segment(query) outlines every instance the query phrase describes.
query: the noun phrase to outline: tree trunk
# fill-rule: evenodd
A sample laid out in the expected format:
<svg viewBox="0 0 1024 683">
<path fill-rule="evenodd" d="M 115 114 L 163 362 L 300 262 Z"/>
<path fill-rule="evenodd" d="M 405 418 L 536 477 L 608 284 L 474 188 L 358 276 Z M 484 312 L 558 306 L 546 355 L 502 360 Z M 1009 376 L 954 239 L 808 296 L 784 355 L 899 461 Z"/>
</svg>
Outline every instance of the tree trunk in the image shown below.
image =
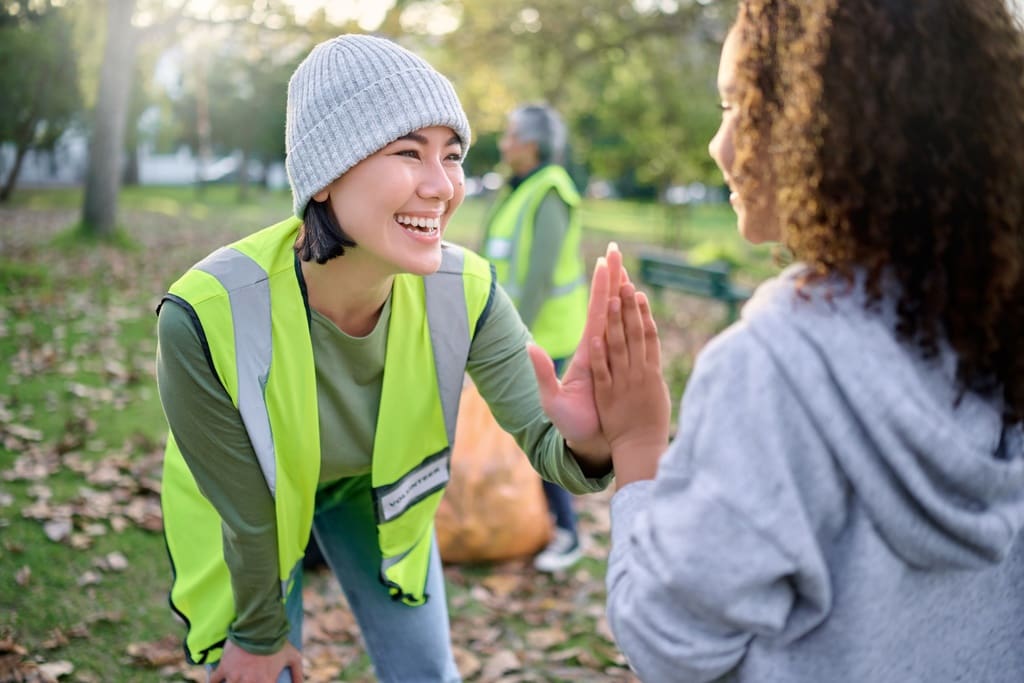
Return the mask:
<svg viewBox="0 0 1024 683">
<path fill-rule="evenodd" d="M 0 202 L 6 202 L 10 197 L 16 184 L 22 163 L 28 150 L 28 145 L 23 144 L 19 144 L 16 149 L 16 154 L 13 166 L 0 192 Z"/>
<path fill-rule="evenodd" d="M 206 174 L 212 158 L 212 132 L 209 111 L 209 90 L 207 65 L 205 52 L 199 56 L 195 66 L 196 127 L 198 145 L 197 152 L 196 183 L 197 197 L 204 197 L 207 180 Z"/>
<path fill-rule="evenodd" d="M 269 163 L 266 159 L 261 157 L 260 159 L 259 174 L 258 178 L 256 180 L 260 189 L 265 191 L 265 190 L 269 189 Z"/>
<path fill-rule="evenodd" d="M 125 126 L 133 73 L 134 54 L 136 45 L 135 34 L 131 22 L 136 0 L 107 0 L 107 33 L 99 82 L 94 125 L 89 148 L 89 156 L 82 215 L 83 228 L 87 233 L 105 238 L 111 237 L 116 230 L 117 204 L 121 181 L 120 162 L 124 144 Z"/>
<path fill-rule="evenodd" d="M 140 183 L 139 158 L 139 152 L 137 146 L 130 146 L 125 152 L 126 157 L 122 177 L 122 182 L 124 186 L 138 186 Z"/>
<path fill-rule="evenodd" d="M 0 193 L 0 202 L 6 202 L 12 193 L 17 181 L 23 161 L 28 151 L 35 143 L 35 131 L 38 123 L 37 114 L 43 90 L 46 86 L 45 80 L 41 79 L 36 85 L 30 114 L 22 120 L 21 124 L 14 133 L 14 141 L 16 148 L 15 160 L 11 171 Z"/>
</svg>

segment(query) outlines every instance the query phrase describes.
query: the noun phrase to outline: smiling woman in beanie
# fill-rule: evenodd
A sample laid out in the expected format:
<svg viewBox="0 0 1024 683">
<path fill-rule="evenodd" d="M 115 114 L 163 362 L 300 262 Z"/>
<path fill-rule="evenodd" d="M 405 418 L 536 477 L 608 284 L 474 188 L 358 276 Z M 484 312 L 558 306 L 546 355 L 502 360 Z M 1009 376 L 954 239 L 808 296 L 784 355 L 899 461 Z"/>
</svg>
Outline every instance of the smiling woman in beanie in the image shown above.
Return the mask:
<svg viewBox="0 0 1024 683">
<path fill-rule="evenodd" d="M 458 681 L 450 640 L 442 571 L 432 521 L 445 485 L 463 375 L 467 370 L 499 422 L 510 430 L 542 476 L 578 494 L 600 490 L 611 480 L 610 453 L 597 421 L 586 357 L 570 368 L 560 386 L 537 387 L 526 347 L 528 334 L 483 258 L 441 240 L 449 219 L 465 196 L 462 159 L 471 140 L 465 113 L 449 81 L 418 57 L 388 40 L 348 34 L 317 45 L 289 81 L 286 131 L 287 165 L 296 215 L 213 252 L 172 284 L 159 309 L 158 382 L 169 427 L 162 496 L 166 541 L 175 574 L 169 602 L 187 625 L 184 650 L 190 662 L 206 665 L 213 681 L 301 681 L 302 557 L 312 531 L 356 616 L 380 681 Z M 542 412 L 540 395 L 557 420 L 557 426 Z M 606 310 L 599 289 L 593 310 Z"/>
</svg>

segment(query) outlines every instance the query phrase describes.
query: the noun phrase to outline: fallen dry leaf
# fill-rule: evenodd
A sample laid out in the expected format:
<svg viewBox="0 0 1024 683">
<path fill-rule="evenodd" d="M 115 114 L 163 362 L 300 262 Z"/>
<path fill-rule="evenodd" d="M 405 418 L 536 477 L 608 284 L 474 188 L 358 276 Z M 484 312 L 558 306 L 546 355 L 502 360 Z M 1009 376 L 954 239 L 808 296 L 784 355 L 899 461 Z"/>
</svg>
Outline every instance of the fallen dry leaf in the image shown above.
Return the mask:
<svg viewBox="0 0 1024 683">
<path fill-rule="evenodd" d="M 31 428 L 20 424 L 5 424 L 2 428 L 7 434 L 24 441 L 31 441 L 38 442 L 43 440 L 43 434 L 40 430 Z"/>
<path fill-rule="evenodd" d="M 129 567 L 127 558 L 120 551 L 115 551 L 108 554 L 105 558 L 107 568 L 113 571 L 123 571 Z"/>
<path fill-rule="evenodd" d="M 81 587 L 99 584 L 102 580 L 100 574 L 91 570 L 86 570 L 79 578 L 76 583 Z"/>
<path fill-rule="evenodd" d="M 191 681 L 194 683 L 207 683 L 209 677 L 204 667 L 199 666 L 177 665 L 167 665 L 159 669 L 160 681 Z"/>
<path fill-rule="evenodd" d="M 172 634 L 156 641 L 131 643 L 127 647 L 126 652 L 136 666 L 155 668 L 167 665 L 181 664 L 183 659 L 180 637 Z"/>
<path fill-rule="evenodd" d="M 521 581 L 521 577 L 513 574 L 494 574 L 484 578 L 481 583 L 497 598 L 501 599 L 509 596 L 519 585 Z"/>
<path fill-rule="evenodd" d="M 51 519 L 42 526 L 47 539 L 55 543 L 59 543 L 71 536 L 71 532 L 72 526 L 71 519 Z"/>
<path fill-rule="evenodd" d="M 85 550 L 91 547 L 93 543 L 93 537 L 85 533 L 72 533 L 68 540 L 68 544 L 76 550 Z"/>
<path fill-rule="evenodd" d="M 567 637 L 563 630 L 559 628 L 552 627 L 544 629 L 532 630 L 526 634 L 526 641 L 531 647 L 543 650 L 549 650 L 555 646 L 566 642 Z"/>
<path fill-rule="evenodd" d="M 7 654 L 23 655 L 27 654 L 27 650 L 19 644 L 10 636 L 6 636 L 0 639 L 0 655 L 9 655 Z"/>
<path fill-rule="evenodd" d="M 521 664 L 520 660 L 514 652 L 507 650 L 503 650 L 494 654 L 484 665 L 481 676 L 481 680 L 487 683 L 501 680 L 504 674 L 514 671 L 520 668 Z"/>
<path fill-rule="evenodd" d="M 15 581 L 17 585 L 24 587 L 28 585 L 31 579 L 32 569 L 27 565 L 25 565 L 16 571 L 15 576 Z"/>
<path fill-rule="evenodd" d="M 107 527 L 100 523 L 89 523 L 84 526 L 83 530 L 85 534 L 93 537 L 104 536 L 107 532 Z"/>
<path fill-rule="evenodd" d="M 6 654 L 0 654 L 0 681 L 17 683 L 26 680 L 26 677 L 35 667 L 34 663 L 23 660 L 22 654 L 8 653 Z"/>
<path fill-rule="evenodd" d="M 40 664 L 37 668 L 42 675 L 44 680 L 50 680 L 55 681 L 66 675 L 70 675 L 74 670 L 74 666 L 70 661 L 61 661 L 51 662 Z"/>
<path fill-rule="evenodd" d="M 458 670 L 461 675 L 465 679 L 471 679 L 479 673 L 482 668 L 482 664 L 479 658 L 470 651 L 458 646 L 453 646 L 453 652 Z"/>
<path fill-rule="evenodd" d="M 50 650 L 59 648 L 69 644 L 69 637 L 59 628 L 55 628 L 50 632 L 50 636 L 41 642 L 42 649 Z"/>
</svg>

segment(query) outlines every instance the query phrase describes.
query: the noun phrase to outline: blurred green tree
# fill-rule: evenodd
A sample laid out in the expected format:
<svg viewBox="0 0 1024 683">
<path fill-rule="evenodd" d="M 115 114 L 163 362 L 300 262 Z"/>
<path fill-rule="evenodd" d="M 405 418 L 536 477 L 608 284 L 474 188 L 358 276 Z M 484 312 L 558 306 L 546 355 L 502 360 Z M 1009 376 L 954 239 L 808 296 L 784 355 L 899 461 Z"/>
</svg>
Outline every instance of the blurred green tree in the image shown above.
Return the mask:
<svg viewBox="0 0 1024 683">
<path fill-rule="evenodd" d="M 170 44 L 171 40 L 195 32 L 198 27 L 214 27 L 218 29 L 245 29 L 252 26 L 273 32 L 295 30 L 291 5 L 285 0 L 220 0 L 216 3 L 194 0 L 105 0 L 106 27 L 91 129 L 88 166 L 82 210 L 82 226 L 85 233 L 104 238 L 112 237 L 116 229 L 117 202 L 122 180 L 122 152 L 125 145 L 128 114 L 130 108 L 133 77 L 140 48 L 157 50 Z M 211 133 L 208 107 L 204 104 L 197 109 L 197 136 L 200 151 L 209 147 Z M 205 75 L 199 81 L 205 84 Z M 197 93 L 209 92 L 204 88 Z"/>
<path fill-rule="evenodd" d="M 6 201 L 14 190 L 25 156 L 30 149 L 52 149 L 59 138 L 74 121 L 81 107 L 77 65 L 71 35 L 71 25 L 64 10 L 47 2 L 12 6 L 3 15 L 0 26 L 0 141 L 14 144 L 15 156 L 0 189 L 0 201 Z"/>
<path fill-rule="evenodd" d="M 624 190 L 658 194 L 671 184 L 718 178 L 707 154 L 707 143 L 714 132 L 718 117 L 715 78 L 721 41 L 734 12 L 735 0 L 550 0 L 478 0 L 470 4 L 453 0 L 423 0 L 397 4 L 382 28 L 428 55 L 453 80 L 480 134 L 502 130 L 508 110 L 525 101 L 545 101 L 559 110 L 569 125 L 576 160 L 584 164 L 589 175 L 620 181 Z M 437 18 L 447 14 L 456 18 L 447 24 Z"/>
<path fill-rule="evenodd" d="M 231 39 L 219 43 L 208 55 L 210 68 L 206 71 L 211 144 L 222 152 L 237 152 L 240 156 L 237 177 L 240 199 L 245 199 L 250 181 L 248 170 L 249 161 L 258 160 L 265 172 L 268 163 L 285 157 L 284 131 L 287 87 L 290 76 L 312 45 L 291 35 L 258 33 L 251 27 L 246 31 L 234 33 Z"/>
</svg>

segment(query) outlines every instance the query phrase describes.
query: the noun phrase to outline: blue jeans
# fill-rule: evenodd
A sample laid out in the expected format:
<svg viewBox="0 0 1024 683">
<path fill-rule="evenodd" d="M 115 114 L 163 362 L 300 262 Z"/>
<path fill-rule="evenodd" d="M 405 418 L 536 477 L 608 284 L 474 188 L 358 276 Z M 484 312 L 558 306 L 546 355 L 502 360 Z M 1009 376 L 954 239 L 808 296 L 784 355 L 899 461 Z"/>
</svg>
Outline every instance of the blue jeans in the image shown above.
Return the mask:
<svg viewBox="0 0 1024 683">
<path fill-rule="evenodd" d="M 327 486 L 318 494 L 313 530 L 325 559 L 338 580 L 358 623 L 378 680 L 384 683 L 458 683 L 461 679 L 452 653 L 443 569 L 435 538 L 432 547 L 426 589 L 429 598 L 423 606 L 411 607 L 392 599 L 378 577 L 381 563 L 369 475 L 346 479 Z M 291 626 L 289 640 L 301 649 L 302 602 L 301 597 L 301 581 L 296 581 L 297 586 L 288 597 L 286 608 Z M 291 683 L 289 671 L 283 671 L 277 683 Z"/>
</svg>

